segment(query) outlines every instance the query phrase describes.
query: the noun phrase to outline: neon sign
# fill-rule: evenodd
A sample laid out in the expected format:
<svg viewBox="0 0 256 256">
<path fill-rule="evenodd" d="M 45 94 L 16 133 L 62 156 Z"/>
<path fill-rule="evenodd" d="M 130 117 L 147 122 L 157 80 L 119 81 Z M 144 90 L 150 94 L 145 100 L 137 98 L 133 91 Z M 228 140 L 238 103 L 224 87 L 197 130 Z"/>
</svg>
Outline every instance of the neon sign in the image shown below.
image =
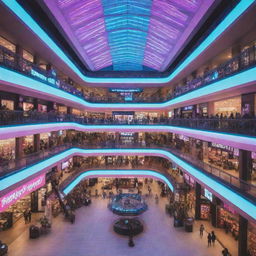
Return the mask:
<svg viewBox="0 0 256 256">
<path fill-rule="evenodd" d="M 31 180 L 19 187 L 0 198 L 0 212 L 4 211 L 6 209 L 16 202 L 18 200 L 36 190 L 45 185 L 45 175 L 41 175 Z"/>
<path fill-rule="evenodd" d="M 54 85 L 56 84 L 56 80 L 55 79 L 50 77 L 46 77 L 46 76 L 33 69 L 31 69 L 31 75 L 40 79 L 46 82 L 50 83 Z"/>
</svg>

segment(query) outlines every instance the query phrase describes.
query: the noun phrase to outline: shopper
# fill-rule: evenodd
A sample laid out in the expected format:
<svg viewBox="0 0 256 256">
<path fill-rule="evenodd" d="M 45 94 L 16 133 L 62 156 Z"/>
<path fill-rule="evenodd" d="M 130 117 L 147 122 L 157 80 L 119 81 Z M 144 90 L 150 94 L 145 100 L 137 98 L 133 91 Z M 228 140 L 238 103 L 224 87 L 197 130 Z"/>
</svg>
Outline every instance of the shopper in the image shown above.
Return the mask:
<svg viewBox="0 0 256 256">
<path fill-rule="evenodd" d="M 27 212 L 27 217 L 28 223 L 31 223 L 32 214 L 30 208 Z"/>
<path fill-rule="evenodd" d="M 222 250 L 222 255 L 225 256 L 230 256 L 231 255 L 228 250 L 229 249 L 225 248 Z"/>
<path fill-rule="evenodd" d="M 216 236 L 213 230 L 211 233 L 211 242 L 213 245 L 214 247 L 215 244 Z"/>
<path fill-rule="evenodd" d="M 204 230 L 204 225 L 202 223 L 200 226 L 200 236 L 202 239 Z"/>
<path fill-rule="evenodd" d="M 208 247 L 212 246 L 211 245 L 212 237 L 211 238 L 211 233 L 209 233 L 207 237 L 208 243 Z"/>
<path fill-rule="evenodd" d="M 24 221 L 26 225 L 28 222 L 28 218 L 27 211 L 26 209 L 23 213 Z"/>
</svg>

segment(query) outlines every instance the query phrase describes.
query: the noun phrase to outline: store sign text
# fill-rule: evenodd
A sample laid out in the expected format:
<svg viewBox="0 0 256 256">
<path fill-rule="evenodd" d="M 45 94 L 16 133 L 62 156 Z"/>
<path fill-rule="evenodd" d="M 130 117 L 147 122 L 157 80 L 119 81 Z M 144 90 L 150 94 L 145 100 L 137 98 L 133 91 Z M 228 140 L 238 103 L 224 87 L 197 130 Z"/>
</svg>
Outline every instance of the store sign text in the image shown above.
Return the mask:
<svg viewBox="0 0 256 256">
<path fill-rule="evenodd" d="M 55 79 L 50 77 L 46 77 L 46 76 L 38 72 L 33 69 L 31 69 L 31 75 L 38 78 L 42 80 L 50 83 L 54 85 L 56 84 L 56 80 Z"/>
<path fill-rule="evenodd" d="M 0 212 L 4 211 L 7 208 L 13 204 L 18 200 L 36 190 L 45 185 L 45 175 L 40 175 L 40 176 L 35 178 L 35 179 L 29 181 L 23 185 L 14 190 L 10 192 L 6 195 L 0 198 Z"/>
</svg>

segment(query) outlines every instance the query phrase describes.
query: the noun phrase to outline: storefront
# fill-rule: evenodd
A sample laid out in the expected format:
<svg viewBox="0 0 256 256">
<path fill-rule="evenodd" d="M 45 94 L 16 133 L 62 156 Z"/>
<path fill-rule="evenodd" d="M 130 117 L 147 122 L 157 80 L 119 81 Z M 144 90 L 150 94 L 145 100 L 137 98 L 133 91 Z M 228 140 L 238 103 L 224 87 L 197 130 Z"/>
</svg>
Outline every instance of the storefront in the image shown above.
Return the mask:
<svg viewBox="0 0 256 256">
<path fill-rule="evenodd" d="M 223 100 L 214 102 L 213 105 L 213 114 L 216 115 L 218 114 L 220 117 L 221 113 L 223 116 L 230 116 L 231 112 L 234 116 L 236 113 L 240 113 L 241 115 L 241 97 L 239 96 L 240 97 L 236 97 Z"/>
<path fill-rule="evenodd" d="M 127 145 L 131 145 L 135 143 L 136 140 L 137 142 L 138 138 L 138 133 L 128 132 L 121 132 L 120 135 L 120 140 L 121 144 Z"/>
<path fill-rule="evenodd" d="M 195 116 L 196 110 L 194 105 L 192 105 L 190 106 L 182 107 L 181 110 L 181 117 L 184 118 L 190 118 Z"/>
<path fill-rule="evenodd" d="M 256 224 L 251 222 L 248 222 L 248 251 L 250 252 L 250 256 L 256 256 Z"/>
<path fill-rule="evenodd" d="M 198 104 L 197 107 L 197 115 L 201 116 L 199 117 L 204 117 L 208 116 L 208 103 L 200 103 L 202 104 Z"/>
<path fill-rule="evenodd" d="M 4 230 L 11 227 L 18 219 L 22 217 L 25 210 L 32 209 L 32 203 L 31 205 L 32 198 L 31 196 L 34 191 L 36 191 L 45 185 L 45 175 L 43 174 L 27 182 L 10 192 L 0 198 L 0 230 Z"/>
<path fill-rule="evenodd" d="M 239 215 L 235 212 L 231 206 L 227 204 L 222 202 L 220 206 L 217 207 L 217 227 L 225 229 L 226 233 L 230 233 L 234 238 L 236 240 L 238 239 L 239 229 Z"/>
<path fill-rule="evenodd" d="M 65 106 L 58 105 L 57 108 L 58 113 L 63 114 L 67 114 L 67 107 Z"/>
<path fill-rule="evenodd" d="M 13 159 L 15 159 L 15 138 L 11 138 L 13 139 L 0 140 L 0 159 L 1 163 L 7 162 L 5 163 L 7 163 Z"/>
<path fill-rule="evenodd" d="M 15 101 L 11 100 L 2 99 L 1 102 L 1 108 L 5 110 L 14 110 L 14 102 Z"/>
<path fill-rule="evenodd" d="M 112 112 L 113 118 L 113 120 L 115 120 L 121 123 L 131 123 L 133 121 L 135 113 L 134 111 L 114 111 Z"/>
<path fill-rule="evenodd" d="M 232 147 L 216 143 L 210 143 L 209 141 L 208 146 L 208 159 L 204 159 L 204 161 L 214 165 L 220 167 L 225 170 L 233 170 L 238 171 L 239 157 L 239 150 Z"/>
<path fill-rule="evenodd" d="M 40 136 L 40 150 L 47 149 L 49 145 L 49 139 L 51 135 L 51 133 L 41 133 Z"/>
<path fill-rule="evenodd" d="M 30 136 L 25 136 L 23 142 L 23 150 L 25 154 L 30 154 L 34 152 L 34 136 L 32 135 L 28 135 Z"/>
</svg>

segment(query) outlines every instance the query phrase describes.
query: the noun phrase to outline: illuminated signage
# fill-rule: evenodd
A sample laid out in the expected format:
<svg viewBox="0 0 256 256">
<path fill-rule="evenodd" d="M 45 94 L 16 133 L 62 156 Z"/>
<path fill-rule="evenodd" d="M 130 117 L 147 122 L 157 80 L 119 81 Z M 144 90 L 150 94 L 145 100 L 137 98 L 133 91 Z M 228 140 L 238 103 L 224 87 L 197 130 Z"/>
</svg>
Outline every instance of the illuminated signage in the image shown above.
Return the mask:
<svg viewBox="0 0 256 256">
<path fill-rule="evenodd" d="M 36 190 L 45 185 L 45 175 L 41 175 L 29 181 L 28 182 L 12 191 L 0 198 L 0 212 L 4 211 L 5 209 L 9 207 L 13 204 L 18 200 Z"/>
<path fill-rule="evenodd" d="M 211 192 L 206 189 L 204 189 L 204 196 L 209 200 L 212 202 L 213 198 L 213 196 Z"/>
<path fill-rule="evenodd" d="M 54 85 L 56 84 L 56 79 L 50 77 L 46 77 L 46 76 L 33 69 L 31 69 L 31 75 L 40 79 L 46 82 L 50 83 Z"/>
<path fill-rule="evenodd" d="M 212 142 L 211 145 L 213 147 L 223 149 L 229 151 L 234 151 L 234 148 L 229 146 L 217 143 Z"/>
<path fill-rule="evenodd" d="M 143 91 L 143 89 L 139 88 L 109 88 L 109 92 L 122 93 L 138 93 Z"/>
</svg>

